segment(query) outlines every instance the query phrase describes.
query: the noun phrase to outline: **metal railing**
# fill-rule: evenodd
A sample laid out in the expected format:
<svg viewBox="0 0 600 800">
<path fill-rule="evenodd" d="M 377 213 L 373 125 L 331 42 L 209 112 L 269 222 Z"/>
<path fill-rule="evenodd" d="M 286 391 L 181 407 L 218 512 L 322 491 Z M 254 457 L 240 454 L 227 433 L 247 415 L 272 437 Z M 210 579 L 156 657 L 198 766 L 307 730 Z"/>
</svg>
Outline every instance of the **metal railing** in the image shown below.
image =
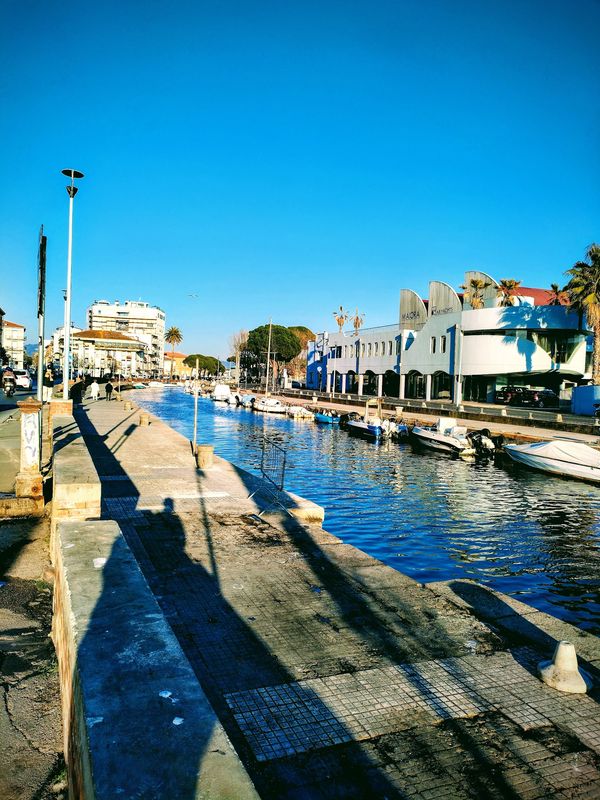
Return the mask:
<svg viewBox="0 0 600 800">
<path fill-rule="evenodd" d="M 263 438 L 260 470 L 263 477 L 279 491 L 283 490 L 287 457 L 284 449 L 266 437 Z"/>
</svg>

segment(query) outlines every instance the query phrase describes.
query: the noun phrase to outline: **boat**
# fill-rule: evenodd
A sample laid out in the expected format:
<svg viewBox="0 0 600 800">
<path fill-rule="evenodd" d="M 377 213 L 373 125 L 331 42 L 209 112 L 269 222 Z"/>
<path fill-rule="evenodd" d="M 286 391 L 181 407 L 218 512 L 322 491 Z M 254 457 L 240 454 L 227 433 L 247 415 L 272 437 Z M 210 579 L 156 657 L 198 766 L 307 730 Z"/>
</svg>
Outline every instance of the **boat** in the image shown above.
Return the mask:
<svg viewBox="0 0 600 800">
<path fill-rule="evenodd" d="M 356 412 L 351 412 L 340 417 L 340 425 L 351 434 L 358 435 L 376 441 L 391 436 L 393 425 L 388 419 L 383 419 L 381 408 L 381 399 L 370 398 L 365 405 L 365 412 L 362 416 Z M 370 412 L 370 408 L 371 404 L 376 404 L 377 408 L 377 413 L 371 417 Z"/>
<path fill-rule="evenodd" d="M 289 405 L 287 408 L 287 415 L 291 417 L 296 420 L 312 420 L 315 418 L 315 414 L 305 407 L 300 405 Z"/>
<path fill-rule="evenodd" d="M 514 461 L 533 469 L 564 477 L 600 483 L 600 452 L 593 448 L 581 442 L 562 440 L 545 441 L 522 445 L 504 444 L 504 451 Z"/>
<path fill-rule="evenodd" d="M 277 399 L 271 398 L 262 398 L 255 401 L 253 407 L 255 411 L 259 411 L 267 413 L 284 414 L 287 412 L 287 406 Z"/>
<path fill-rule="evenodd" d="M 164 383 L 157 381 L 150 381 L 148 385 L 149 388 L 163 388 Z"/>
<path fill-rule="evenodd" d="M 329 424 L 334 425 L 340 423 L 340 415 L 336 412 L 331 412 L 324 411 L 320 412 L 315 412 L 314 417 L 315 422 L 323 424 Z"/>
<path fill-rule="evenodd" d="M 214 388 L 210 396 L 213 401 L 220 402 L 228 402 L 231 392 L 229 385 L 225 384 L 221 384 L 217 383 Z"/>
<path fill-rule="evenodd" d="M 467 428 L 458 424 L 457 419 L 442 417 L 433 426 L 414 426 L 411 432 L 411 441 L 430 448 L 463 456 L 474 456 L 476 451 L 467 433 Z"/>
<path fill-rule="evenodd" d="M 134 389 L 141 389 L 146 388 L 146 384 L 140 383 L 134 383 L 133 386 Z"/>
<path fill-rule="evenodd" d="M 243 408 L 248 409 L 252 409 L 256 400 L 256 396 L 247 394 L 245 395 L 241 395 L 241 404 Z"/>
<path fill-rule="evenodd" d="M 242 405 L 242 396 L 237 392 L 232 392 L 227 399 L 228 404 L 232 406 L 237 406 Z"/>
</svg>

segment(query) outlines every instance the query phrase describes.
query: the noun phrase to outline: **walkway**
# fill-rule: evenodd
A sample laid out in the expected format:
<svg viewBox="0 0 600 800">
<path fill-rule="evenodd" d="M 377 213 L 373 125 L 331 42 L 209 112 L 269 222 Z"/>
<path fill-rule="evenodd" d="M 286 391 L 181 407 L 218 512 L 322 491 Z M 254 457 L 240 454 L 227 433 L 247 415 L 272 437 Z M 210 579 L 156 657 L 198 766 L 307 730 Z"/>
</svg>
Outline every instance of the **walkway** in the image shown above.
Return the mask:
<svg viewBox="0 0 600 800">
<path fill-rule="evenodd" d="M 280 512 L 257 517 L 257 498 L 247 499 L 257 484 L 251 476 L 222 461 L 203 473 L 195 470 L 188 442 L 158 419 L 149 426 L 138 426 L 139 412 L 125 412 L 121 403 L 99 401 L 76 412 L 102 481 L 104 516 L 118 521 L 150 585 L 220 719 L 263 797 L 284 800 L 347 798 L 596 798 L 600 796 L 600 716 L 595 698 L 563 695 L 543 686 L 535 676 L 535 664 L 548 654 L 548 646 L 538 651 L 476 618 L 447 584 L 433 592 L 314 526 L 303 526 Z M 522 631 L 537 631 L 536 625 L 514 613 L 505 598 L 496 602 L 519 619 Z M 600 656 L 597 641 L 585 636 L 587 650 Z M 475 586 L 484 598 L 491 593 Z"/>
</svg>

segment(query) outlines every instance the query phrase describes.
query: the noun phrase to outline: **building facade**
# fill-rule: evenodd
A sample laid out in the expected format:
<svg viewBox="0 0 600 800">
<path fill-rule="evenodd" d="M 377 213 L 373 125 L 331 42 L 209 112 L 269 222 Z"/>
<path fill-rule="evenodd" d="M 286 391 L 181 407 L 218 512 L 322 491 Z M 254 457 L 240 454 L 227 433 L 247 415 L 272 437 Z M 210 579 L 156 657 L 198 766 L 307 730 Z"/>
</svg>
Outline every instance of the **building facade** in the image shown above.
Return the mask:
<svg viewBox="0 0 600 800">
<path fill-rule="evenodd" d="M 589 369 L 588 334 L 578 314 L 567 306 L 547 304 L 550 295 L 545 290 L 521 288 L 508 307 L 499 306 L 498 283 L 484 273 L 472 271 L 465 274 L 465 286 L 479 279 L 486 287 L 470 299 L 443 282 L 430 281 L 427 301 L 408 288 L 401 291 L 398 322 L 392 325 L 355 331 L 320 334 L 309 346 L 307 386 L 313 389 L 408 399 L 492 402 L 497 388 L 504 385 L 545 387 L 557 391 L 582 379 Z"/>
<path fill-rule="evenodd" d="M 105 374 L 115 375 L 119 374 L 126 378 L 137 376 L 144 372 L 147 356 L 147 345 L 139 340 L 116 331 L 92 330 L 83 330 L 72 334 L 71 340 L 73 367 L 73 372 L 102 378 Z"/>
<path fill-rule="evenodd" d="M 24 369 L 24 352 L 26 336 L 26 327 L 4 319 L 0 329 L 0 344 L 6 350 L 8 364 L 12 367 L 20 370 Z"/>
<path fill-rule="evenodd" d="M 146 345 L 144 371 L 150 376 L 158 376 L 162 374 L 163 366 L 165 327 L 165 314 L 163 310 L 146 302 L 126 300 L 123 304 L 116 300 L 113 304 L 105 300 L 97 300 L 87 310 L 87 322 L 90 330 L 100 330 L 117 332 L 129 337 L 136 339 Z"/>
<path fill-rule="evenodd" d="M 60 370 L 62 369 L 64 350 L 64 325 L 55 329 L 45 351 L 45 355 L 47 363 L 52 363 L 55 369 Z M 71 323 L 70 334 L 71 339 L 74 334 L 80 332 L 81 328 Z"/>
<path fill-rule="evenodd" d="M 186 365 L 184 362 L 188 355 L 174 351 L 176 352 L 164 352 L 163 372 L 164 376 L 170 377 L 171 375 L 179 377 L 181 379 L 189 379 L 192 375 L 192 368 Z"/>
</svg>

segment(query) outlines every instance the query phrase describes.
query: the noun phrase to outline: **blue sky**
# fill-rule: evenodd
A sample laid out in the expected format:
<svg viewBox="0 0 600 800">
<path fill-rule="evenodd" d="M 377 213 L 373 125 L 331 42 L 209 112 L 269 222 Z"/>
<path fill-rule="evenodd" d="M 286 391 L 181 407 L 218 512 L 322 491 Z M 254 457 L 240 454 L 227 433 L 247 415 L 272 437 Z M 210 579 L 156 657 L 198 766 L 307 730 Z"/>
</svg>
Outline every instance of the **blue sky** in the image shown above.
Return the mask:
<svg viewBox="0 0 600 800">
<path fill-rule="evenodd" d="M 29 342 L 34 342 L 37 233 L 42 222 L 48 236 L 48 330 L 63 322 L 68 200 L 60 170 L 71 166 L 87 173 L 75 202 L 73 320 L 83 325 L 85 308 L 93 299 L 143 299 L 161 306 L 184 334 L 183 351 L 226 355 L 229 334 L 269 321 L 334 329 L 332 311 L 341 304 L 364 311 L 366 327 L 396 320 L 399 289 L 406 285 L 426 295 L 429 278 L 460 285 L 465 268 L 475 268 L 543 287 L 563 280 L 563 273 L 600 234 L 600 52 L 597 46 L 600 8 L 598 1 L 508 0 L 398 0 L 394 2 L 262 1 L 226 2 L 135 0 L 96 3 L 7 0 L 0 7 L 0 304 L 9 319 L 27 325 Z"/>
</svg>

